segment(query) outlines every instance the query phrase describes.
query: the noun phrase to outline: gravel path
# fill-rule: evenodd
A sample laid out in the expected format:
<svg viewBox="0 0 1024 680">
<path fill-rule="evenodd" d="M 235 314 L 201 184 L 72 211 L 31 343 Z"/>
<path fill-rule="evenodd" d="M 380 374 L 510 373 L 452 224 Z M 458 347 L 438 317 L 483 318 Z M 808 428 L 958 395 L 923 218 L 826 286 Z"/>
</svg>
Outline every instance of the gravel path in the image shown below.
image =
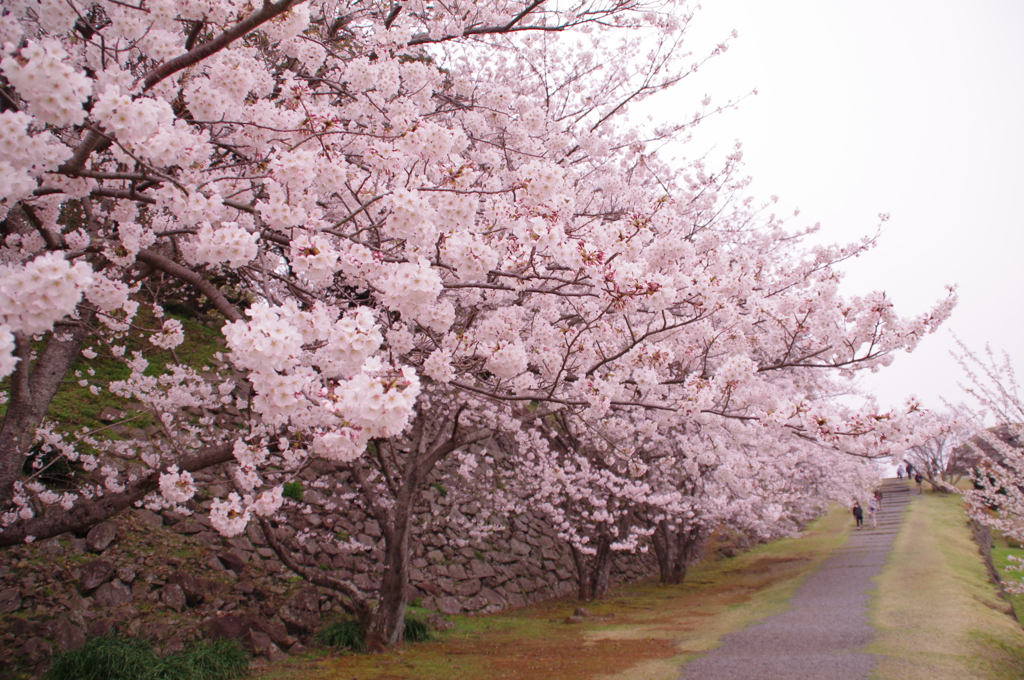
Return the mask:
<svg viewBox="0 0 1024 680">
<path fill-rule="evenodd" d="M 867 680 L 875 664 L 874 657 L 859 650 L 870 642 L 873 634 L 867 611 L 872 578 L 879 574 L 902 520 L 903 510 L 909 500 L 908 485 L 895 479 L 883 482 L 883 507 L 878 517 L 878 526 L 873 530 L 867 517 L 863 529 L 853 531 L 847 543 L 830 556 L 815 573 L 809 575 L 790 600 L 788 610 L 738 632 L 724 636 L 719 648 L 684 665 L 681 680 Z"/>
</svg>

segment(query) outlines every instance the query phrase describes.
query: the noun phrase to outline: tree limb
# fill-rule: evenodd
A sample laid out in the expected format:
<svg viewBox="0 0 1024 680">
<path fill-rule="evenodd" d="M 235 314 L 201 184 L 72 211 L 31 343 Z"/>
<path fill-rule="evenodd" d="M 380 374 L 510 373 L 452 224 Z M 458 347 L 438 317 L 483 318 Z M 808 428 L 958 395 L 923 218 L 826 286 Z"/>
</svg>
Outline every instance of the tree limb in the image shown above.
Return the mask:
<svg viewBox="0 0 1024 680">
<path fill-rule="evenodd" d="M 196 272 L 189 269 L 164 256 L 149 250 L 143 249 L 137 254 L 137 259 L 159 270 L 169 274 L 193 286 L 211 300 L 217 310 L 230 321 L 244 321 L 244 316 L 233 304 L 229 302 L 215 286 Z"/>
<path fill-rule="evenodd" d="M 80 501 L 67 511 L 49 513 L 41 517 L 37 517 L 0 529 L 0 548 L 23 543 L 29 535 L 38 541 L 69 532 L 80 532 L 126 509 L 157 488 L 162 469 L 151 471 L 129 482 L 123 492 L 108 494 L 90 501 Z M 194 472 L 233 460 L 233 442 L 208 447 L 173 461 L 182 471 Z"/>
<path fill-rule="evenodd" d="M 242 37 L 259 26 L 291 9 L 294 5 L 298 4 L 298 0 L 281 0 L 276 3 L 264 3 L 261 8 L 213 39 L 193 48 L 187 52 L 163 63 L 149 72 L 143 79 L 143 91 L 147 91 L 166 78 L 197 63 L 228 46 L 232 42 Z"/>
</svg>

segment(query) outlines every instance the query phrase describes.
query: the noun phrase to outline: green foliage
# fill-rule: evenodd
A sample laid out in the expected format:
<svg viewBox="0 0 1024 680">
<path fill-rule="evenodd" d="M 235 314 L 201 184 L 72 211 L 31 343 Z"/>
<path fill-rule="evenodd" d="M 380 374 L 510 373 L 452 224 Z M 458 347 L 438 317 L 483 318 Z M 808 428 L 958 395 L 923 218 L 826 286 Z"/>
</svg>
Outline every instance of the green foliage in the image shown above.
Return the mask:
<svg viewBox="0 0 1024 680">
<path fill-rule="evenodd" d="M 315 636 L 315 641 L 322 646 L 346 650 L 358 653 L 365 653 L 365 629 L 359 622 L 352 620 L 340 620 L 329 624 L 320 630 Z M 422 620 L 406 616 L 404 622 L 403 641 L 409 643 L 423 642 L 431 639 L 431 633 L 427 624 Z"/>
<path fill-rule="evenodd" d="M 1010 570 L 1016 563 L 1012 558 L 1024 559 L 1024 550 L 1015 543 L 1009 541 L 997 531 L 993 531 L 993 542 L 991 551 L 994 565 L 1003 581 L 1012 581 L 1021 579 L 1021 573 Z M 1017 594 L 1005 593 L 1004 597 L 1012 606 L 1018 619 L 1024 622 L 1024 594 Z"/>
<path fill-rule="evenodd" d="M 248 655 L 236 642 L 228 640 L 201 641 L 178 653 L 162 657 L 155 656 L 147 642 L 141 639 L 116 636 L 104 636 L 91 639 L 82 648 L 56 655 L 45 677 L 49 680 L 228 680 L 244 675 L 249 665 Z"/>
<path fill-rule="evenodd" d="M 132 680 L 145 677 L 155 658 L 150 647 L 144 640 L 114 636 L 104 636 L 91 639 L 82 647 L 55 656 L 45 678 L 49 680 Z"/>
<path fill-rule="evenodd" d="M 406 617 L 404 621 L 403 641 L 412 643 L 430 640 L 431 636 L 430 629 L 426 623 L 418 619 Z"/>
<path fill-rule="evenodd" d="M 319 645 L 340 649 L 345 649 L 358 653 L 365 653 L 365 630 L 359 622 L 351 620 L 341 620 L 329 624 L 316 633 L 315 640 Z"/>
<path fill-rule="evenodd" d="M 446 497 L 449 491 L 440 483 L 435 482 L 430 484 L 430 486 L 437 490 L 442 497 Z"/>
<path fill-rule="evenodd" d="M 211 641 L 202 641 L 178 653 L 157 659 L 146 679 L 159 680 L 227 680 L 240 677 L 246 673 L 249 665 L 249 657 L 245 650 L 235 642 L 227 639 L 220 639 Z"/>
<path fill-rule="evenodd" d="M 298 502 L 302 501 L 304 490 L 303 485 L 301 481 L 295 480 L 297 481 L 286 482 L 283 486 L 282 495 L 286 498 L 292 499 Z"/>
</svg>

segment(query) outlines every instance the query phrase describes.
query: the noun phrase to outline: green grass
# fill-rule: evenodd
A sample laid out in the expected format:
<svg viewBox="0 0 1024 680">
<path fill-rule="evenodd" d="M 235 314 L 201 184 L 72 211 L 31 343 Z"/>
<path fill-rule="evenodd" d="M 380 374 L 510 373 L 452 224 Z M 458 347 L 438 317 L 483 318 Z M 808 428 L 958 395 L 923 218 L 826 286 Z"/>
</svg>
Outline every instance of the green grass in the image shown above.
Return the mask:
<svg viewBox="0 0 1024 680">
<path fill-rule="evenodd" d="M 361 654 L 365 652 L 365 629 L 356 621 L 347 619 L 333 622 L 318 631 L 314 638 L 317 643 L 322 646 Z M 407 643 L 416 643 L 429 641 L 432 637 L 431 631 L 425 622 L 412 616 L 406 616 L 404 622 L 403 641 Z"/>
<path fill-rule="evenodd" d="M 430 640 L 432 636 L 429 628 L 427 624 L 421 620 L 414 618 L 406 617 L 404 622 L 403 641 L 410 643 L 424 642 Z"/>
<path fill-rule="evenodd" d="M 1011 556 L 1024 559 L 1024 550 L 1015 544 L 1011 547 L 1007 540 L 994 531 L 992 550 L 993 561 L 1001 579 L 1005 582 L 1020 581 L 1024 576 L 1024 572 L 1018 571 L 1009 571 L 1008 567 L 1014 564 L 1009 560 Z M 1024 594 L 1007 594 L 1007 598 L 1013 607 L 1018 620 L 1024 623 Z"/>
<path fill-rule="evenodd" d="M 879 656 L 876 677 L 888 680 L 959 680 L 966 677 L 987 680 L 1018 680 L 1022 675 L 1013 669 L 1024 656 L 1024 630 L 1009 614 L 1009 607 L 992 583 L 967 526 L 961 499 L 957 496 L 927 494 L 914 496 L 888 562 L 878 580 L 873 599 L 872 621 L 878 632 L 868 651 Z"/>
<path fill-rule="evenodd" d="M 142 639 L 114 636 L 104 636 L 89 640 L 82 648 L 56 655 L 45 677 L 49 680 L 228 680 L 244 675 L 248 670 L 249 656 L 236 642 L 225 640 L 205 641 L 197 643 L 179 653 L 160 657 L 154 655 L 149 644 Z"/>
<path fill-rule="evenodd" d="M 322 646 L 359 653 L 365 653 L 365 631 L 361 624 L 353 620 L 334 621 L 316 633 L 314 640 Z"/>
<path fill-rule="evenodd" d="M 150 669 L 150 674 L 145 678 L 155 680 L 227 680 L 243 676 L 248 670 L 249 658 L 245 650 L 233 641 L 221 639 L 210 641 L 201 641 L 178 653 L 157 659 Z"/>
<path fill-rule="evenodd" d="M 127 379 L 130 371 L 123 362 L 110 356 L 108 348 L 92 338 L 83 346 L 97 352 L 98 356 L 90 361 L 81 356 L 75 363 L 51 403 L 45 419 L 58 422 L 64 430 L 104 428 L 108 425 L 97 418 L 107 406 L 130 412 L 131 404 L 113 395 L 104 388 L 112 381 Z M 166 318 L 175 318 L 182 323 L 186 339 L 174 351 L 182 364 L 199 369 L 208 364 L 215 353 L 222 350 L 222 333 L 217 329 L 210 328 L 184 315 L 168 314 Z M 128 357 L 134 351 L 141 351 L 148 361 L 147 375 L 161 375 L 174 360 L 171 352 L 156 347 L 137 334 L 132 334 L 124 339 Z M 147 308 L 141 308 L 134 323 L 147 328 L 157 328 L 159 324 Z M 124 424 L 130 427 L 144 428 L 153 422 L 149 414 L 143 414 Z M 93 394 L 88 387 L 77 384 L 82 379 L 103 387 L 99 394 Z M 9 378 L 0 383 L 0 390 L 6 390 L 9 385 Z M 6 412 L 6 404 L 0 404 L 0 419 Z M 106 431 L 103 436 L 117 438 L 116 434 Z M 43 348 L 43 343 L 38 343 L 37 352 Z M 87 374 L 90 368 L 94 371 L 94 375 Z"/>
<path fill-rule="evenodd" d="M 307 658 L 271 667 L 258 676 L 270 680 L 332 680 L 355 677 L 365 680 L 470 680 L 493 677 L 522 680 L 676 680 L 684 662 L 719 645 L 723 636 L 783 610 L 799 583 L 848 538 L 851 520 L 843 508 L 813 523 L 800 538 L 777 541 L 732 558 L 704 563 L 692 568 L 687 583 L 669 587 L 647 582 L 613 590 L 607 601 L 586 604 L 590 615 L 576 625 L 562 623 L 578 604 L 570 598 L 488 616 L 452 616 L 455 627 L 422 644 L 379 655 Z M 1008 607 L 992 584 L 970 535 L 959 497 L 928 494 L 915 498 L 873 596 L 872 615 L 878 636 L 867 651 L 878 655 L 878 677 L 887 680 L 1018 680 L 1024 676 L 1024 631 L 1008 614 Z"/>
<path fill-rule="evenodd" d="M 143 678 L 152 664 L 154 656 L 148 643 L 141 639 L 107 636 L 91 639 L 81 648 L 55 656 L 46 676 L 47 680 L 133 680 L 137 678 Z"/>
</svg>

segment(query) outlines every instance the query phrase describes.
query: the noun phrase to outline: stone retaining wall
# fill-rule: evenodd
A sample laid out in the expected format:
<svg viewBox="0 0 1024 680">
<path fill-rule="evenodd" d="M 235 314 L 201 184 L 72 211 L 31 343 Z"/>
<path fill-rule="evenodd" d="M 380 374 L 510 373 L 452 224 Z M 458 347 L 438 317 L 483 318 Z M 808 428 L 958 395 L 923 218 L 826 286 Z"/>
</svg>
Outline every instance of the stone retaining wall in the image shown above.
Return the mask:
<svg viewBox="0 0 1024 680">
<path fill-rule="evenodd" d="M 94 527 L 86 537 L 68 535 L 0 552 L 0 678 L 42 674 L 51 654 L 80 646 L 89 637 L 115 632 L 149 639 L 161 653 L 172 652 L 201 637 L 222 636 L 236 638 L 257 655 L 271 659 L 305 651 L 324 618 L 343 613 L 338 594 L 302 583 L 276 559 L 257 525 L 250 525 L 244 535 L 225 540 L 213 531 L 204 513 L 185 517 L 137 509 Z M 572 594 L 576 588 L 570 553 L 540 516 L 510 518 L 504 528 L 478 541 L 468 541 L 451 526 L 437 528 L 426 522 L 430 516 L 472 516 L 481 510 L 473 502 L 458 502 L 435 487 L 426 493 L 414 537 L 409 601 L 441 614 L 488 613 Z M 346 491 L 345 475 L 331 476 L 328 485 L 306 490 L 309 512 L 292 507 L 288 524 L 276 530 L 298 559 L 372 590 L 376 585 L 383 555 L 379 526 L 354 507 L 329 513 L 323 510 L 329 499 Z M 367 550 L 348 554 L 328 545 L 300 545 L 294 538 L 304 527 L 329 525 L 330 530 L 347 534 Z M 655 572 L 652 557 L 621 555 L 613 562 L 613 584 L 635 580 Z M 227 495 L 215 475 L 196 475 L 211 496 Z M 325 474 L 310 470 L 306 475 L 308 485 Z M 208 507 L 210 498 L 196 499 Z"/>
</svg>

